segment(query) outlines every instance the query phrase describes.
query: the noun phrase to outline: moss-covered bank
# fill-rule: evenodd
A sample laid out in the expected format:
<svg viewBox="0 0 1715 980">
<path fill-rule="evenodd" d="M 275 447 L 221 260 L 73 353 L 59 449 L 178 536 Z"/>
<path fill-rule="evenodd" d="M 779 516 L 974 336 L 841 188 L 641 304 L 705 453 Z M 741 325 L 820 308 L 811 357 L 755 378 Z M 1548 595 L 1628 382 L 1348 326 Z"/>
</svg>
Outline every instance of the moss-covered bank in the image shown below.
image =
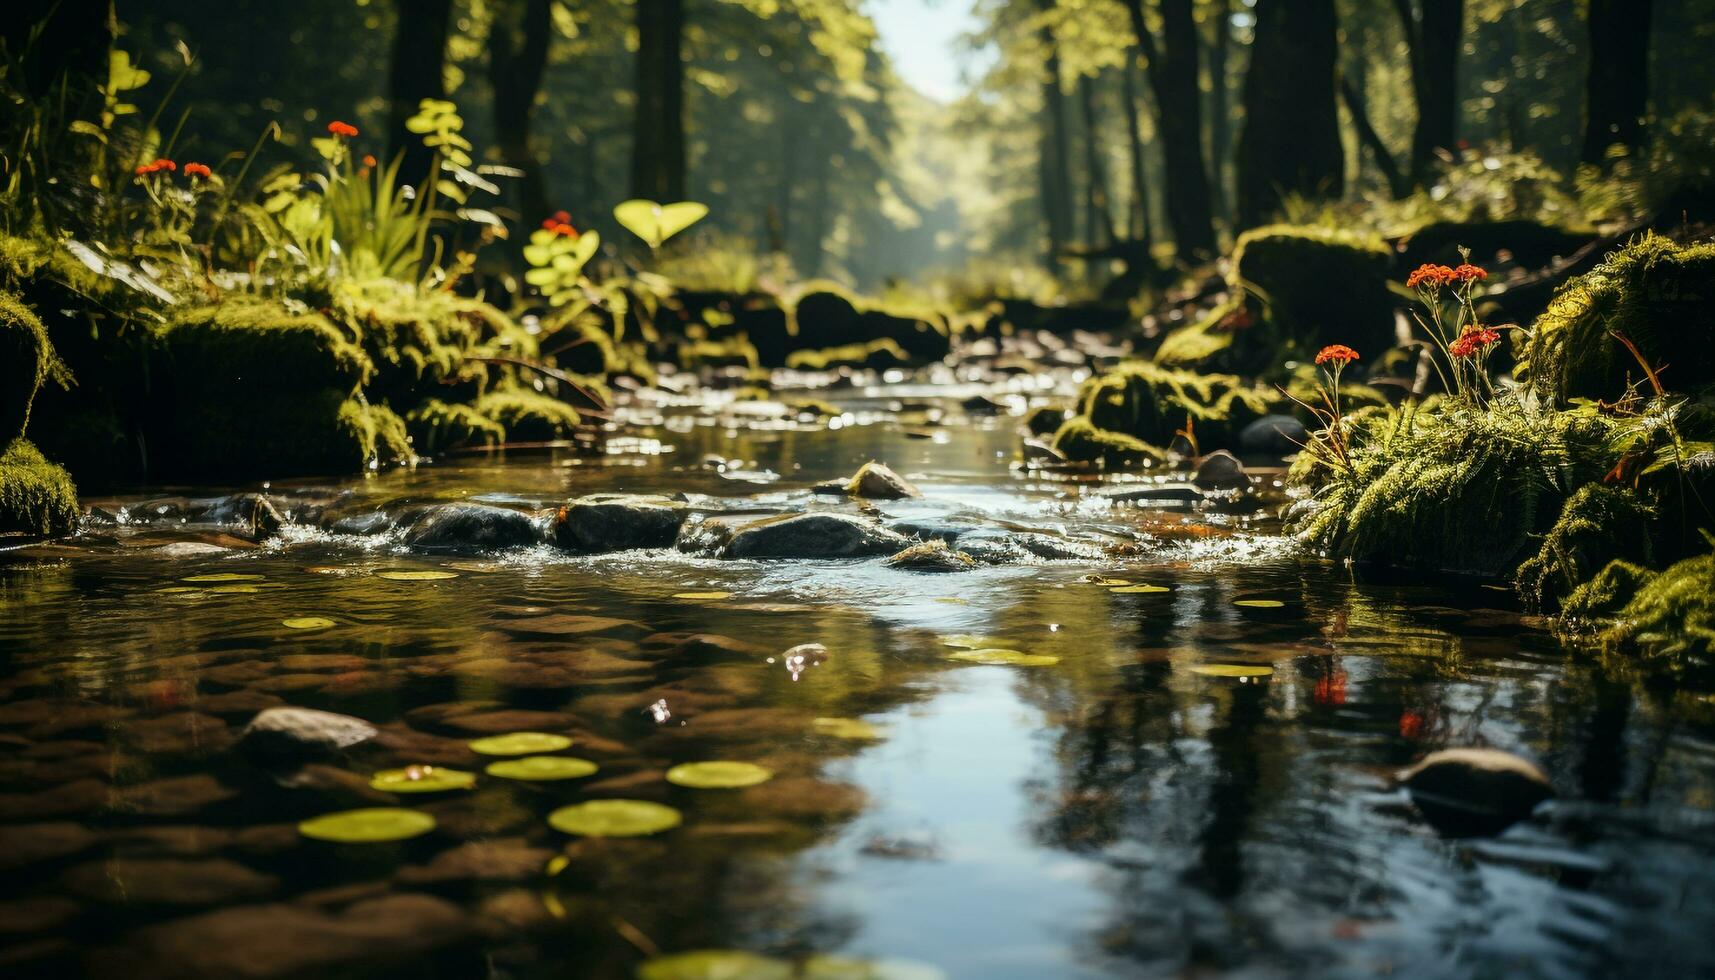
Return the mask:
<svg viewBox="0 0 1715 980">
<path fill-rule="evenodd" d="M 65 469 L 46 460 L 33 445 L 21 438 L 12 441 L 0 455 L 0 540 L 9 535 L 20 535 L 31 538 L 60 536 L 71 532 L 76 525 L 78 510 L 76 491 L 70 476 Z"/>
</svg>

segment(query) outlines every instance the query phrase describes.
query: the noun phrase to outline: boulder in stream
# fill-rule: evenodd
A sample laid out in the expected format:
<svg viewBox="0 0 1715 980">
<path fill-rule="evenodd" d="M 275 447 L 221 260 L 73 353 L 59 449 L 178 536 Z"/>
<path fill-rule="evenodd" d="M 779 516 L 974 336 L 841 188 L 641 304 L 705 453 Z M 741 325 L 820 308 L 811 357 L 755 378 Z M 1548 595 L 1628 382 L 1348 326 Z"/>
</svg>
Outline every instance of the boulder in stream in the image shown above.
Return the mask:
<svg viewBox="0 0 1715 980">
<path fill-rule="evenodd" d="M 672 546 L 686 518 L 686 508 L 682 503 L 665 496 L 628 494 L 597 494 L 573 500 L 559 509 L 550 524 L 549 534 L 555 544 L 570 551 L 592 553 Z"/>
<path fill-rule="evenodd" d="M 1205 491 L 1242 491 L 1251 487 L 1251 481 L 1240 461 L 1226 450 L 1220 450 L 1202 457 L 1192 476 L 1192 484 Z"/>
<path fill-rule="evenodd" d="M 329 756 L 375 737 L 378 729 L 362 719 L 326 711 L 295 707 L 268 708 L 256 715 L 240 734 L 239 748 L 247 754 L 268 763 L 292 763 Z"/>
<path fill-rule="evenodd" d="M 1538 766 L 1517 755 L 1489 748 L 1454 748 L 1434 752 L 1398 775 L 1399 780 L 1409 791 L 1414 804 L 1431 824 L 1444 834 L 1456 837 L 1495 835 L 1530 814 L 1538 804 L 1555 795 L 1548 778 Z"/>
<path fill-rule="evenodd" d="M 437 505 L 424 512 L 406 531 L 406 543 L 416 549 L 434 551 L 490 550 L 530 545 L 541 542 L 543 535 L 538 521 L 529 514 L 503 507 L 462 502 Z"/>
<path fill-rule="evenodd" d="M 921 492 L 911 483 L 884 464 L 872 460 L 865 463 L 845 485 L 845 491 L 848 495 L 859 498 L 889 500 L 922 497 Z"/>
<path fill-rule="evenodd" d="M 853 558 L 895 553 L 912 544 L 911 540 L 872 521 L 849 515 L 830 513 L 810 513 L 779 517 L 764 518 L 730 528 L 716 552 L 723 558 L 777 558 L 800 559 Z"/>
</svg>

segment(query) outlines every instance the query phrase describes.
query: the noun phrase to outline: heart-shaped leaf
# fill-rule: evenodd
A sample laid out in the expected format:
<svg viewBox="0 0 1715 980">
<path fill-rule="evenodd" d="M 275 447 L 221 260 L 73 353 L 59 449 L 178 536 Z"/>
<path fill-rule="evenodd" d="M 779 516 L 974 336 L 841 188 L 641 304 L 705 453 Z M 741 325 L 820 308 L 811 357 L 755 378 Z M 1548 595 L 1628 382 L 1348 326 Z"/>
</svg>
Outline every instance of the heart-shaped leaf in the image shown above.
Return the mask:
<svg viewBox="0 0 1715 980">
<path fill-rule="evenodd" d="M 669 238 L 702 219 L 708 212 L 707 206 L 696 202 L 681 202 L 664 205 L 647 199 L 633 199 L 621 203 L 614 208 L 614 217 L 621 225 L 646 242 L 652 249 L 658 247 Z"/>
</svg>

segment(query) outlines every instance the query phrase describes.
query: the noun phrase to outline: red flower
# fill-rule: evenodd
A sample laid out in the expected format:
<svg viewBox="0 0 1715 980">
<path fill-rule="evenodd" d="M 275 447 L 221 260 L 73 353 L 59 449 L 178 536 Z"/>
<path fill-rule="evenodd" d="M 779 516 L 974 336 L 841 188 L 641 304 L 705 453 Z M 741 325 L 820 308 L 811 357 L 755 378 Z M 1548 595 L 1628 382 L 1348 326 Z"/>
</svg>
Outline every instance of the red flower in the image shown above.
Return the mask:
<svg viewBox="0 0 1715 980">
<path fill-rule="evenodd" d="M 1457 271 L 1445 265 L 1424 264 L 1410 274 L 1405 282 L 1408 288 L 1424 288 L 1433 290 L 1456 281 Z"/>
<path fill-rule="evenodd" d="M 190 177 L 197 177 L 206 179 L 212 176 L 212 172 L 210 168 L 203 164 L 195 162 L 185 164 L 184 171 L 185 176 Z"/>
<path fill-rule="evenodd" d="M 376 157 L 371 154 L 365 154 L 362 159 L 363 166 L 367 168 L 372 168 L 376 166 L 377 162 Z"/>
<path fill-rule="evenodd" d="M 336 120 L 328 124 L 327 129 L 330 134 L 340 137 L 355 137 L 359 135 L 359 131 L 356 127 L 342 121 Z"/>
<path fill-rule="evenodd" d="M 1468 329 L 1449 346 L 1449 353 L 1456 358 L 1465 358 L 1474 356 L 1500 339 L 1499 332 L 1492 329 L 1472 327 Z"/>
<path fill-rule="evenodd" d="M 1462 282 L 1469 282 L 1487 279 L 1487 272 L 1479 267 L 1465 262 L 1452 271 L 1453 279 Z"/>
<path fill-rule="evenodd" d="M 1324 347 L 1316 356 L 1315 363 L 1319 366 L 1331 361 L 1335 362 L 1337 366 L 1342 367 L 1346 364 L 1360 359 L 1360 355 L 1355 350 L 1348 346 L 1340 344 L 1335 344 Z"/>
<path fill-rule="evenodd" d="M 163 171 L 175 171 L 178 167 L 173 161 L 163 158 L 159 158 L 147 164 L 136 167 L 133 172 L 138 176 L 142 176 Z"/>
<path fill-rule="evenodd" d="M 1422 714 L 1414 710 L 1407 709 L 1402 711 L 1399 721 L 1399 733 L 1403 738 L 1416 739 L 1422 734 L 1425 724 L 1425 720 Z"/>
<path fill-rule="evenodd" d="M 554 222 L 558 224 L 569 224 L 571 215 L 565 210 L 558 210 L 553 215 Z"/>
<path fill-rule="evenodd" d="M 134 170 L 134 174 L 140 177 L 148 174 L 154 172 L 154 168 L 150 165 L 139 165 Z"/>
</svg>

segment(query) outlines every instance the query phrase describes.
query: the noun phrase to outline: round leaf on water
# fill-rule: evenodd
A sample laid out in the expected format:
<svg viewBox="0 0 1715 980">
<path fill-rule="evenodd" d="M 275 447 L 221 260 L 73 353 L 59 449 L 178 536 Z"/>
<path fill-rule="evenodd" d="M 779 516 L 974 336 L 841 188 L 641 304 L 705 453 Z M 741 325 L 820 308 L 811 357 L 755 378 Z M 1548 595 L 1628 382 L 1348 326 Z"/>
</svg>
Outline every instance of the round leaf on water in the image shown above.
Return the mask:
<svg viewBox="0 0 1715 980">
<path fill-rule="evenodd" d="M 1271 676 L 1274 672 L 1272 668 L 1266 665 L 1240 664 L 1198 664 L 1190 668 L 1191 672 L 1204 676 L 1230 678 L 1258 678 Z"/>
<path fill-rule="evenodd" d="M 256 581 L 264 580 L 266 576 L 259 574 L 236 573 L 227 572 L 194 575 L 181 578 L 182 582 L 197 583 L 222 583 Z"/>
<path fill-rule="evenodd" d="M 814 955 L 803 961 L 795 976 L 804 980 L 945 980 L 946 974 L 935 966 L 905 960 L 867 960 L 831 955 Z"/>
<path fill-rule="evenodd" d="M 682 814 L 674 808 L 653 802 L 627 799 L 601 799 L 572 805 L 555 810 L 548 816 L 548 823 L 555 829 L 568 834 L 593 837 L 631 837 L 655 834 L 677 827 L 682 823 Z"/>
<path fill-rule="evenodd" d="M 966 634 L 942 637 L 941 641 L 943 645 L 950 648 L 967 650 L 993 648 L 1006 641 L 991 637 L 986 637 Z"/>
<path fill-rule="evenodd" d="M 636 974 L 638 980 L 791 980 L 795 975 L 791 966 L 783 961 L 748 952 L 733 950 L 699 950 L 655 957 L 640 965 Z"/>
<path fill-rule="evenodd" d="M 374 774 L 370 781 L 371 788 L 394 793 L 424 793 L 472 789 L 477 778 L 474 773 L 428 765 L 414 765 L 398 769 L 383 770 Z"/>
<path fill-rule="evenodd" d="M 1060 657 L 1048 655 L 1030 654 L 1012 650 L 990 648 L 964 651 L 949 655 L 948 659 L 962 662 L 989 665 L 1003 665 L 1029 667 L 1058 665 Z"/>
<path fill-rule="evenodd" d="M 586 777 L 599 770 L 595 763 L 580 758 L 561 756 L 528 756 L 520 758 L 497 761 L 486 767 L 485 772 L 493 777 L 530 781 L 555 781 Z"/>
<path fill-rule="evenodd" d="M 501 756 L 516 756 L 540 754 L 560 751 L 572 745 L 574 740 L 564 735 L 539 732 L 516 732 L 485 737 L 472 740 L 468 744 L 471 749 L 479 754 Z"/>
<path fill-rule="evenodd" d="M 260 592 L 262 587 L 251 584 L 226 584 L 211 586 L 207 591 L 217 594 L 251 594 Z"/>
<path fill-rule="evenodd" d="M 386 570 L 375 573 L 376 577 L 388 580 L 412 582 L 421 581 L 433 581 L 457 578 L 458 572 L 438 570 Z"/>
<path fill-rule="evenodd" d="M 711 591 L 709 592 L 689 592 L 673 594 L 672 598 L 677 600 L 696 601 L 712 601 L 723 600 L 731 597 L 731 592 Z"/>
<path fill-rule="evenodd" d="M 812 723 L 815 732 L 830 737 L 853 740 L 874 740 L 882 737 L 881 731 L 875 726 L 857 719 L 825 717 L 817 717 Z"/>
<path fill-rule="evenodd" d="M 435 819 L 428 814 L 413 810 L 391 807 L 357 809 L 329 814 L 302 821 L 298 827 L 300 834 L 311 839 L 340 843 L 374 843 L 404 840 L 424 835 L 435 828 Z"/>
<path fill-rule="evenodd" d="M 329 628 L 336 625 L 333 620 L 322 617 L 297 617 L 283 620 L 282 625 L 289 628 L 299 630 L 316 630 Z"/>
<path fill-rule="evenodd" d="M 1112 594 L 1154 594 L 1167 593 L 1171 591 L 1168 587 L 1148 584 L 1140 584 L 1136 585 L 1125 585 L 1114 587 L 1109 590 Z"/>
<path fill-rule="evenodd" d="M 1261 609 L 1277 609 L 1284 608 L 1286 604 L 1282 601 L 1271 599 L 1242 599 L 1234 601 L 1234 605 L 1239 607 Z"/>
<path fill-rule="evenodd" d="M 676 765 L 667 771 L 666 779 L 673 784 L 690 788 L 709 789 L 726 789 L 747 787 L 765 782 L 772 778 L 773 773 L 764 767 L 750 763 L 734 761 L 710 761 Z"/>
</svg>

